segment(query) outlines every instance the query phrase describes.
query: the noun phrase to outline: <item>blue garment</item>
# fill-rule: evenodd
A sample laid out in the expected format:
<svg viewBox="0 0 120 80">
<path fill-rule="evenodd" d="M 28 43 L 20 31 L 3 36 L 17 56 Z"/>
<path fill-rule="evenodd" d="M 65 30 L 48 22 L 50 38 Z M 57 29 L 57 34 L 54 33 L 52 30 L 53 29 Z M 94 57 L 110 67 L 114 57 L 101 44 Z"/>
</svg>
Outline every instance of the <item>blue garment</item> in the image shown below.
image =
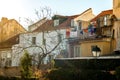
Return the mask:
<svg viewBox="0 0 120 80">
<path fill-rule="evenodd" d="M 83 34 L 83 30 L 82 31 L 81 29 L 80 34 Z"/>
</svg>

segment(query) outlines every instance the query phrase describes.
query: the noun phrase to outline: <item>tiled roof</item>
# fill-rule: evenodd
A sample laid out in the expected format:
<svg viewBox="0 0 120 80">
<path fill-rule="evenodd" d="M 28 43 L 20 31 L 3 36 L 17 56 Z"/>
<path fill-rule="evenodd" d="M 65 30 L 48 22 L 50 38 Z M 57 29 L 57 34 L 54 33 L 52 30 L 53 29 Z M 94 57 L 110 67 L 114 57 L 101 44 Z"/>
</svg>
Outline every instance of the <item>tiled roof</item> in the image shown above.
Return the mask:
<svg viewBox="0 0 120 80">
<path fill-rule="evenodd" d="M 75 17 L 72 17 L 74 16 L 70 17 L 65 21 L 58 26 L 58 27 L 63 28 L 67 28 L 71 26 L 71 20 Z"/>
<path fill-rule="evenodd" d="M 11 48 L 12 46 L 12 45 L 20 43 L 19 42 L 19 34 L 11 38 L 9 38 L 9 39 L 5 41 L 0 43 L 0 49 L 7 48 Z"/>
<path fill-rule="evenodd" d="M 32 32 L 36 32 L 47 31 L 53 30 L 60 29 L 65 29 L 71 26 L 71 20 L 78 17 L 79 16 L 92 9 L 90 8 L 88 9 L 82 13 L 77 15 L 68 16 L 64 16 L 58 15 L 57 16 L 65 18 L 63 17 L 66 17 L 68 19 L 66 20 L 57 26 L 54 26 L 54 21 L 52 20 L 48 20 L 36 29 Z"/>
<path fill-rule="evenodd" d="M 48 20 L 36 29 L 32 32 L 40 32 L 45 31 L 49 31 L 54 29 L 53 24 L 53 20 Z"/>
<path fill-rule="evenodd" d="M 95 21 L 100 17 L 110 14 L 113 14 L 113 10 L 111 9 L 112 10 L 107 10 L 103 11 L 94 18 L 90 21 Z"/>
<path fill-rule="evenodd" d="M 65 29 L 69 26 L 70 26 L 69 22 L 72 20 L 68 19 L 62 23 L 58 26 L 54 26 L 54 21 L 52 20 L 48 20 L 43 24 L 33 31 L 34 32 L 39 32 L 46 31 L 50 31 L 60 29 Z"/>
<path fill-rule="evenodd" d="M 80 14 L 77 15 L 67 16 L 68 18 L 66 21 L 59 25 L 59 27 L 70 27 L 71 25 L 71 20 L 78 17 L 79 16 L 83 15 L 85 13 L 90 10 L 92 9 L 90 8 L 86 10 Z"/>
<path fill-rule="evenodd" d="M 42 19 L 28 26 L 30 27 L 37 24 L 38 23 L 44 20 L 46 20 L 46 17 Z"/>
</svg>

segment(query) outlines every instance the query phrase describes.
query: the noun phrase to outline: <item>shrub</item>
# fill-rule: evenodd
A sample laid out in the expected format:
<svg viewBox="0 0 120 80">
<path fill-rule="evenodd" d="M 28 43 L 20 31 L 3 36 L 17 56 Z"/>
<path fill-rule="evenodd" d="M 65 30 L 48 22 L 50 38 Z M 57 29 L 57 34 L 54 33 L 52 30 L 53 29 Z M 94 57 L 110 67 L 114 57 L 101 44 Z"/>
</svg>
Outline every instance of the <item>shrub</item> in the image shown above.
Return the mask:
<svg viewBox="0 0 120 80">
<path fill-rule="evenodd" d="M 117 79 L 120 80 L 120 66 L 115 69 L 115 74 Z"/>
<path fill-rule="evenodd" d="M 21 77 L 24 78 L 28 78 L 32 76 L 31 68 L 32 64 L 31 62 L 31 58 L 27 51 L 26 50 L 24 54 L 21 58 L 21 63 L 20 61 L 21 71 Z"/>
<path fill-rule="evenodd" d="M 22 79 L 18 77 L 8 77 L 0 76 L 0 80 L 40 80 L 37 78 L 26 78 Z"/>
<path fill-rule="evenodd" d="M 52 70 L 47 76 L 48 79 L 51 80 L 116 80 L 115 76 L 114 76 L 107 72 L 104 72 L 100 70 L 79 70 L 75 69 L 77 70 L 73 69 L 59 69 L 57 70 Z"/>
</svg>

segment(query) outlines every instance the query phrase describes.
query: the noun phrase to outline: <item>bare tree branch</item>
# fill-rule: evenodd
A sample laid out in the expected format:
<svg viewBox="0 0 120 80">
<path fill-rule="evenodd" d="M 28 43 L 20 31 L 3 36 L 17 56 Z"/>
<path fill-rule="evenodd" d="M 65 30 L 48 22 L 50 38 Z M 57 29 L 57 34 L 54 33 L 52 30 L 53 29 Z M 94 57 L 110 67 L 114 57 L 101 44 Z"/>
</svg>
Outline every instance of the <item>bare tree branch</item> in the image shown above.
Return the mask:
<svg viewBox="0 0 120 80">
<path fill-rule="evenodd" d="M 16 47 L 20 49 L 21 50 L 15 52 L 18 53 L 18 54 L 24 51 L 25 50 L 30 49 L 28 48 L 32 48 L 33 51 L 36 51 L 36 49 L 39 49 L 38 55 L 36 56 L 38 56 L 38 60 L 34 59 L 32 59 L 34 62 L 38 64 L 37 67 L 39 69 L 42 62 L 45 57 L 50 54 L 54 51 L 55 51 L 62 41 L 58 42 L 56 40 L 56 44 L 55 42 L 53 47 L 51 47 L 51 44 L 46 44 L 45 38 L 51 38 L 51 40 L 55 40 L 58 36 L 60 33 L 59 29 L 58 31 L 56 27 L 53 27 L 54 30 L 50 31 L 52 32 L 56 32 L 56 35 L 54 36 L 49 33 L 48 33 L 44 30 L 46 29 L 42 27 L 40 30 L 42 31 L 37 34 L 41 33 L 42 35 L 42 37 L 41 37 L 43 41 L 43 44 L 42 45 L 38 45 L 38 43 L 36 43 L 37 45 L 30 44 L 33 42 L 30 40 L 31 39 L 25 37 L 25 35 L 21 36 L 26 42 L 27 40 L 27 44 L 30 46 L 24 46 L 26 47 L 22 46 Z M 48 18 L 50 18 L 52 16 L 52 12 L 50 8 L 48 7 L 40 7 L 40 9 L 39 10 L 35 10 L 35 14 L 39 20 L 40 20 L 45 17 Z M 34 21 L 32 19 L 28 18 L 24 19 L 26 20 L 27 24 L 31 24 L 32 23 L 33 25 Z M 44 35 L 47 34 L 47 37 Z M 39 25 L 34 25 L 37 26 Z M 48 26 L 50 25 L 45 25 Z M 44 42 L 45 40 L 45 44 Z"/>
</svg>

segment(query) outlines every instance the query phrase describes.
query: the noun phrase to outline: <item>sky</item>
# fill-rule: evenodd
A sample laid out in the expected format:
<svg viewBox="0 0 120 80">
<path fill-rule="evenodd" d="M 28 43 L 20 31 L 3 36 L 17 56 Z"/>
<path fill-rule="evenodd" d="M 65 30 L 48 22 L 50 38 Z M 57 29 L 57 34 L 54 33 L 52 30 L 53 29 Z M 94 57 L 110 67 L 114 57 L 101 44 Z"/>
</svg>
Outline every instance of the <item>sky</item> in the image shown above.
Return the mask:
<svg viewBox="0 0 120 80">
<path fill-rule="evenodd" d="M 0 18 L 5 17 L 9 18 L 10 19 L 15 19 L 21 23 L 24 27 L 26 27 L 25 22 L 24 23 L 23 18 L 28 18 L 28 17 L 32 19 L 34 19 L 36 15 L 35 14 L 35 9 L 38 10 L 41 8 L 39 7 L 44 7 L 46 6 L 50 8 L 51 8 L 52 12 L 53 13 L 55 14 L 66 15 L 66 16 L 79 14 L 88 9 L 88 8 L 92 8 L 93 9 L 93 13 L 96 15 L 100 13 L 101 11 L 105 10 L 112 9 L 113 5 L 112 1 L 114 0 L 0 0 Z"/>
</svg>

